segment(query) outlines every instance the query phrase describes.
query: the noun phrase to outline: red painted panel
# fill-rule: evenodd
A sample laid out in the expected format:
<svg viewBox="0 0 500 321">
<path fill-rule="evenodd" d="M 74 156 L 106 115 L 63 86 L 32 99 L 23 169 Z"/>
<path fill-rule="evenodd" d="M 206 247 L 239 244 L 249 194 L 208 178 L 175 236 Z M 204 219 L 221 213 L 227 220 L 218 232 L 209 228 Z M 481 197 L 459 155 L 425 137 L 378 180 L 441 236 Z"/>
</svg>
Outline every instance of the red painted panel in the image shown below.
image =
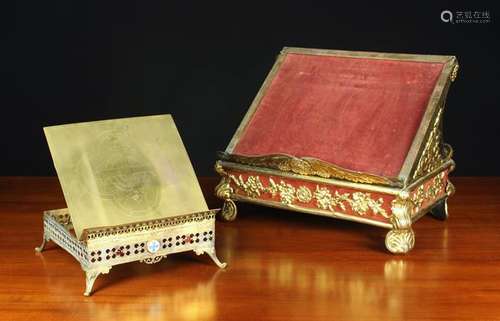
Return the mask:
<svg viewBox="0 0 500 321">
<path fill-rule="evenodd" d="M 247 183 L 249 176 L 258 177 L 264 188 L 270 187 L 270 178 L 277 184 L 280 184 L 282 181 L 290 185 L 296 190 L 302 186 L 306 187 L 313 194 L 319 189 L 326 188 L 333 197 L 337 193 L 341 195 L 348 193 L 351 199 L 354 193 L 360 192 L 364 194 L 368 193 L 370 198 L 376 201 L 382 200 L 381 207 L 387 215 L 391 215 L 391 202 L 395 197 L 392 195 L 380 193 L 368 192 L 336 186 L 332 184 L 317 183 L 298 179 L 288 178 L 272 175 L 266 175 L 261 173 L 237 171 L 232 169 L 224 169 L 237 180 L 241 177 L 242 182 Z M 388 222 L 388 219 L 380 214 L 375 214 L 370 208 L 364 214 L 356 213 L 352 208 L 348 202 L 344 202 L 345 210 L 338 205 L 331 207 L 336 212 L 357 217 L 361 217 L 382 222 Z M 319 209 L 317 200 L 313 197 L 311 201 L 307 202 L 300 202 L 296 197 L 291 205 L 305 208 L 317 210 Z M 281 202 L 279 192 L 274 195 L 268 192 L 264 192 L 257 196 L 254 195 L 254 198 L 266 201 Z M 231 179 L 231 186 L 236 194 L 244 196 L 249 196 L 242 188 L 239 188 L 235 182 Z"/>
</svg>

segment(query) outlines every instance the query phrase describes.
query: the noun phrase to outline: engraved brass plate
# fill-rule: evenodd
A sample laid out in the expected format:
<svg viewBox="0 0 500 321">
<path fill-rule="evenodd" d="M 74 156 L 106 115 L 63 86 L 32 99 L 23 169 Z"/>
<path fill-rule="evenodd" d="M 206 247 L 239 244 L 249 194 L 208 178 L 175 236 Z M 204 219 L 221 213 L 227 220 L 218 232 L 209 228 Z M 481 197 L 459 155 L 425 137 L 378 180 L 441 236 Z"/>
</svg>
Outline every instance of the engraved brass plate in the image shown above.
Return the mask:
<svg viewBox="0 0 500 321">
<path fill-rule="evenodd" d="M 187 153 L 171 116 L 167 115 L 159 115 L 53 126 L 44 128 L 45 133 L 77 237 L 81 237 L 83 230 L 105 226 L 112 226 L 181 215 L 209 210 L 207 206 Z"/>
</svg>

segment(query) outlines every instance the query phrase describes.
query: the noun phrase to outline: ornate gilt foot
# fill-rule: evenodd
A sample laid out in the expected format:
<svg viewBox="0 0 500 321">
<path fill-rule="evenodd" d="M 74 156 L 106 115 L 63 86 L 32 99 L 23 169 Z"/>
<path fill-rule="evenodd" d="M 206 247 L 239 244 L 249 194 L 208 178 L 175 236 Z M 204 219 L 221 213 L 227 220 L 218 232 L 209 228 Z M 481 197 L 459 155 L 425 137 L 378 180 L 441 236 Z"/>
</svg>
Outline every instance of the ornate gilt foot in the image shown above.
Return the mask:
<svg viewBox="0 0 500 321">
<path fill-rule="evenodd" d="M 446 189 L 446 193 L 447 197 L 438 203 L 432 208 L 430 212 L 432 216 L 438 219 L 442 220 L 446 220 L 448 217 L 448 208 L 447 203 L 448 197 L 452 196 L 455 192 L 455 188 L 453 184 L 449 181 L 447 181 Z"/>
<path fill-rule="evenodd" d="M 412 229 L 410 227 L 409 229 L 399 230 L 392 230 L 388 232 L 385 239 L 385 243 L 386 247 L 391 253 L 396 254 L 403 254 L 408 252 L 414 247 L 415 239 L 415 235 Z"/>
<path fill-rule="evenodd" d="M 411 210 L 413 205 L 408 197 L 408 193 L 402 193 L 392 202 L 392 211 L 391 222 L 393 226 L 393 229 L 387 233 L 385 241 L 386 248 L 392 253 L 396 254 L 407 253 L 414 247 L 415 241 L 415 234 L 411 227 L 412 220 L 411 219 Z"/>
<path fill-rule="evenodd" d="M 86 296 L 90 296 L 95 281 L 100 274 L 107 274 L 111 268 L 112 267 L 102 267 L 98 268 L 85 270 L 86 276 L 86 286 L 84 294 Z"/>
<path fill-rule="evenodd" d="M 233 189 L 229 183 L 229 179 L 227 174 L 220 163 L 220 161 L 216 161 L 215 168 L 216 172 L 220 174 L 222 178 L 218 185 L 216 186 L 215 191 L 216 196 L 224 200 L 224 204 L 220 213 L 220 216 L 223 221 L 232 221 L 236 219 L 237 213 L 237 209 L 236 205 L 231 198 L 232 193 L 233 195 Z"/>
<path fill-rule="evenodd" d="M 233 221 L 236 219 L 237 213 L 237 209 L 236 205 L 234 201 L 230 199 L 226 199 L 224 202 L 221 212 L 220 217 L 221 217 L 223 221 Z"/>
<path fill-rule="evenodd" d="M 448 212 L 447 199 L 444 199 L 436 204 L 430 211 L 430 214 L 434 217 L 441 220 L 446 220 L 448 217 Z"/>
<path fill-rule="evenodd" d="M 201 255 L 205 253 L 207 253 L 212 260 L 219 268 L 224 269 L 227 265 L 227 263 L 222 263 L 218 258 L 216 255 L 216 253 L 215 248 L 213 248 L 209 250 L 199 249 L 194 250 L 197 255 Z"/>
<path fill-rule="evenodd" d="M 216 252 L 214 247 L 212 250 L 207 252 L 207 253 L 212 260 L 219 268 L 224 269 L 227 265 L 227 263 L 222 263 L 218 258 L 216 255 Z"/>
<path fill-rule="evenodd" d="M 44 250 L 46 244 L 50 239 L 44 234 L 42 242 L 40 246 L 36 247 L 35 246 L 35 251 L 40 253 L 41 252 Z"/>
</svg>

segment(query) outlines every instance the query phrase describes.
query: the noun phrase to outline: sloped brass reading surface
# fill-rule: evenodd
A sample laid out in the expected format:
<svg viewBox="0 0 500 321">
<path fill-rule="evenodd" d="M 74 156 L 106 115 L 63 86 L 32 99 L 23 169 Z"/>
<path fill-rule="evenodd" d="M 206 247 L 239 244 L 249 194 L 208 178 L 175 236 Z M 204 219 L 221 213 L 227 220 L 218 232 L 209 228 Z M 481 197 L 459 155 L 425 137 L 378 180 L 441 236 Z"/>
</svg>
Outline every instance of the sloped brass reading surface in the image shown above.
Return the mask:
<svg viewBox="0 0 500 321">
<path fill-rule="evenodd" d="M 80 238 L 84 229 L 124 224 L 169 217 L 204 211 L 208 209 L 187 153 L 171 116 L 167 115 L 158 115 L 91 122 L 45 127 L 44 130 L 77 237 Z"/>
</svg>

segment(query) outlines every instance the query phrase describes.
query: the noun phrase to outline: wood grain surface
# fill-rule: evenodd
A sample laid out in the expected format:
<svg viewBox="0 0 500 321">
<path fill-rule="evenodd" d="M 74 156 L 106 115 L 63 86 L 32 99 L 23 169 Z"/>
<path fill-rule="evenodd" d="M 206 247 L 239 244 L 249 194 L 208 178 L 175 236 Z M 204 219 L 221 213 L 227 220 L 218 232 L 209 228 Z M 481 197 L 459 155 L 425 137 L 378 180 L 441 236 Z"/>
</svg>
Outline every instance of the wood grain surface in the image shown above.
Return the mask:
<svg viewBox="0 0 500 321">
<path fill-rule="evenodd" d="M 219 257 L 230 265 L 226 270 L 220 270 L 207 258 L 189 254 L 172 255 L 155 265 L 132 263 L 113 267 L 110 274 L 98 277 L 92 297 L 83 297 L 84 275 L 78 263 L 67 253 L 51 242 L 45 252 L 37 255 L 33 250 L 42 240 L 42 210 L 66 207 L 56 178 L 0 178 L 0 320 L 244 320 L 500 320 L 500 178 L 452 178 L 458 191 L 449 201 L 450 220 L 443 222 L 426 215 L 415 224 L 416 246 L 408 255 L 393 256 L 384 249 L 385 229 L 355 223 L 239 203 L 238 219 L 231 223 L 217 222 L 217 249 Z M 212 196 L 216 178 L 200 178 L 210 208 L 218 207 L 222 204 Z"/>
</svg>

